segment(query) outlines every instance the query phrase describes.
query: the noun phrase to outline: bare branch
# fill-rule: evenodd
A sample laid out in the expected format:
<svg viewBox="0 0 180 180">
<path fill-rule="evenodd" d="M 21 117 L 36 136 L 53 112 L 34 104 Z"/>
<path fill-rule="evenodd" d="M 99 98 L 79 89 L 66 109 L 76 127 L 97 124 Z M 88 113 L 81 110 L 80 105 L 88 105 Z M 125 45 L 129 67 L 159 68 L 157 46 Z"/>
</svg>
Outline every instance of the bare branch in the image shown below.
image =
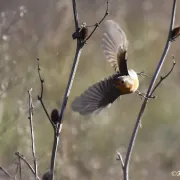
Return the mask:
<svg viewBox="0 0 180 180">
<path fill-rule="evenodd" d="M 41 89 L 40 96 L 38 94 L 38 99 L 40 102 L 43 108 L 45 113 L 48 118 L 48 119 L 50 122 L 54 130 L 55 128 L 55 126 L 51 119 L 47 110 L 44 104 L 43 100 L 44 86 L 44 80 L 41 76 L 40 70 L 41 70 L 39 62 L 39 58 L 37 58 L 38 64 L 38 73 L 41 85 Z"/>
<path fill-rule="evenodd" d="M 22 168 L 21 159 L 22 158 L 18 157 L 19 165 L 18 164 L 19 170 L 19 174 L 20 180 L 22 180 Z"/>
<path fill-rule="evenodd" d="M 108 14 L 108 0 L 107 1 L 107 8 L 106 13 L 99 23 L 97 23 L 94 29 L 88 38 L 83 43 L 82 38 L 85 36 L 79 35 L 77 34 L 79 33 L 83 33 L 80 31 L 77 9 L 76 4 L 76 0 L 72 0 L 73 9 L 75 25 L 75 33 L 73 33 L 73 39 L 77 39 L 77 42 L 76 51 L 72 67 L 67 85 L 64 96 L 63 100 L 62 105 L 59 111 L 59 119 L 57 123 L 54 127 L 54 140 L 52 152 L 50 169 L 50 173 L 52 173 L 52 175 L 51 179 L 54 180 L 54 174 L 55 162 L 58 144 L 59 142 L 59 137 L 62 127 L 63 117 L 65 109 L 67 104 L 68 98 L 70 94 L 71 89 L 74 79 L 76 71 L 81 53 L 82 49 L 85 44 L 86 41 L 90 38 L 97 28 L 105 18 Z M 86 35 L 86 32 L 82 32 L 85 33 Z"/>
<path fill-rule="evenodd" d="M 4 172 L 5 175 L 11 179 L 17 180 L 16 179 L 16 178 L 12 176 L 9 172 L 2 167 L 0 167 L 0 169 L 3 173 Z"/>
<path fill-rule="evenodd" d="M 103 17 L 99 22 L 94 25 L 95 26 L 91 33 L 89 35 L 84 42 L 85 44 L 89 39 L 89 38 L 93 35 L 95 31 L 104 20 L 109 13 L 108 10 L 109 12 L 109 0 L 107 0 L 107 5 L 105 13 Z"/>
<path fill-rule="evenodd" d="M 33 109 L 32 96 L 31 91 L 32 93 L 32 88 L 28 91 L 29 99 L 29 117 L 28 117 L 30 124 L 31 139 L 32 147 L 32 152 L 34 164 L 35 176 L 36 179 L 38 179 L 38 172 L 37 163 L 37 159 L 35 151 L 35 141 L 34 134 L 33 121 L 32 116 L 33 118 Z"/>
<path fill-rule="evenodd" d="M 117 153 L 117 157 L 116 160 L 119 160 L 121 163 L 123 173 L 124 171 L 124 161 L 120 152 L 115 152 Z"/>
<path fill-rule="evenodd" d="M 133 132 L 131 137 L 127 151 L 126 158 L 125 157 L 124 172 L 124 180 L 129 180 L 129 165 L 131 157 L 131 156 L 135 142 L 137 135 L 141 122 L 142 117 L 148 101 L 148 98 L 145 98 L 143 102 L 139 113 L 137 118 Z M 150 96 L 153 89 L 153 87 L 159 74 L 166 57 L 166 56 L 171 44 L 171 40 L 172 34 L 171 34 L 174 24 L 175 19 L 176 5 L 176 0 L 173 0 L 173 5 L 172 10 L 171 21 L 169 31 L 169 35 L 165 46 L 164 51 L 160 60 L 158 64 L 152 79 L 146 94 L 146 97 L 148 97 Z"/>
<path fill-rule="evenodd" d="M 171 74 L 176 64 L 175 60 L 174 59 L 172 66 L 170 70 L 165 76 L 161 76 L 159 81 L 155 86 L 152 91 L 150 95 L 151 96 L 159 86 L 162 82 L 164 80 Z"/>
<path fill-rule="evenodd" d="M 15 152 L 15 155 L 21 159 L 29 168 L 34 175 L 35 175 L 35 171 L 28 161 L 26 159 L 24 156 L 25 155 L 20 154 L 19 152 Z"/>
</svg>

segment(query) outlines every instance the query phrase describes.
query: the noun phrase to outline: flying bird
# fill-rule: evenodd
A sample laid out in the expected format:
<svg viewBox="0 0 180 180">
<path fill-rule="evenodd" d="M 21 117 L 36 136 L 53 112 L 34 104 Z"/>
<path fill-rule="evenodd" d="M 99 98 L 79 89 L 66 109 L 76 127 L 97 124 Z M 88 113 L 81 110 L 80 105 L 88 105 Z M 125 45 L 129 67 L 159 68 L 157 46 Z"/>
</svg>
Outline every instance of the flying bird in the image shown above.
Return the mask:
<svg viewBox="0 0 180 180">
<path fill-rule="evenodd" d="M 88 115 L 94 113 L 100 112 L 104 108 L 113 103 L 116 99 L 122 95 L 133 93 L 137 90 L 139 86 L 139 82 L 137 73 L 133 69 L 128 69 L 127 64 L 127 59 L 128 41 L 125 33 L 117 23 L 112 20 L 107 20 L 105 23 L 105 30 L 103 34 L 102 42 L 102 46 L 105 57 L 110 64 L 114 68 L 115 72 L 112 76 L 108 77 L 101 81 L 91 86 L 86 90 L 72 102 L 71 107 L 73 111 L 78 112 L 82 115 Z"/>
</svg>

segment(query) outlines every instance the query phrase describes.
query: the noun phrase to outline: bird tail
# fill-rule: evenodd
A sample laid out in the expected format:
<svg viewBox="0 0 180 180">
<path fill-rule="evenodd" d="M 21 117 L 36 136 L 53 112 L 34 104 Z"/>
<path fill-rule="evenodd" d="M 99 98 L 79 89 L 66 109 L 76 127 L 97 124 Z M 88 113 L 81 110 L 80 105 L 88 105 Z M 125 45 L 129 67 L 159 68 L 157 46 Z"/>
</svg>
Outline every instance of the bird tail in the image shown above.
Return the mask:
<svg viewBox="0 0 180 180">
<path fill-rule="evenodd" d="M 72 101 L 71 107 L 73 111 L 78 112 L 83 115 L 87 115 L 95 112 L 96 113 L 100 112 L 101 110 L 107 106 L 115 101 L 120 95 L 120 91 L 114 85 L 114 76 L 111 76 L 93 85 L 86 90 L 78 97 L 77 96 L 73 102 Z"/>
</svg>

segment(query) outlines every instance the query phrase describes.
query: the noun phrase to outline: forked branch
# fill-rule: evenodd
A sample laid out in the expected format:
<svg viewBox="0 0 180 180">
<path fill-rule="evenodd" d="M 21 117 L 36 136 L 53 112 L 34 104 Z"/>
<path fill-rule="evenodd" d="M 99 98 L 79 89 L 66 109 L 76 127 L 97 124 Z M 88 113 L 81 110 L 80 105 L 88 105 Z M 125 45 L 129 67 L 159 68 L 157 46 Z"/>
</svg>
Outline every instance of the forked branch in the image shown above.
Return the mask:
<svg viewBox="0 0 180 180">
<path fill-rule="evenodd" d="M 169 49 L 173 38 L 172 34 L 174 25 L 176 9 L 176 0 L 173 0 L 172 12 L 171 16 L 171 20 L 169 29 L 169 33 L 166 44 L 165 45 L 164 50 L 162 54 L 161 58 L 158 64 L 148 89 L 146 95 L 147 98 L 144 98 L 141 108 L 136 121 L 135 126 L 133 130 L 132 136 L 131 136 L 125 159 L 124 165 L 122 169 L 123 171 L 124 180 L 129 180 L 129 166 L 131 158 L 131 156 L 136 139 L 139 128 L 141 124 L 141 120 L 147 104 L 149 98 L 152 94 L 154 85 L 157 79 L 164 62 Z M 165 78 L 171 73 L 174 67 L 172 69 Z M 159 86 L 158 84 L 157 88 Z M 161 81 L 160 84 L 162 81 L 161 79 Z"/>
<path fill-rule="evenodd" d="M 34 132 L 33 121 L 33 117 L 32 119 L 33 115 L 33 107 L 32 96 L 31 91 L 32 93 L 32 88 L 28 91 L 29 99 L 29 117 L 28 117 L 30 124 L 31 140 L 32 146 L 31 144 L 32 148 L 32 152 L 34 165 L 35 177 L 36 179 L 40 179 L 38 177 L 38 175 L 37 160 L 35 150 L 35 143 Z"/>
<path fill-rule="evenodd" d="M 20 154 L 19 152 L 15 152 L 15 155 L 21 159 L 28 167 L 35 176 L 35 171 L 33 167 L 31 165 L 26 159 L 24 156 L 25 155 Z"/>
<path fill-rule="evenodd" d="M 109 11 L 109 0 L 107 0 L 107 4 L 105 13 L 102 19 L 94 25 L 94 28 L 87 38 L 85 39 L 85 43 L 86 43 L 96 30 L 104 20 L 106 17 L 107 15 L 108 17 Z"/>
<path fill-rule="evenodd" d="M 99 23 L 97 23 L 94 29 L 84 42 L 83 38 L 85 37 L 77 33 L 82 33 L 82 31 L 80 31 L 79 21 L 78 16 L 76 4 L 76 0 L 72 0 L 73 10 L 75 26 L 75 33 L 73 33 L 73 39 L 77 39 L 77 42 L 76 51 L 69 78 L 67 85 L 62 103 L 62 105 L 59 111 L 59 120 L 55 126 L 54 131 L 54 141 L 53 146 L 51 159 L 50 172 L 52 175 L 51 180 L 54 180 L 54 174 L 55 162 L 58 144 L 59 142 L 59 137 L 62 127 L 63 117 L 65 109 L 67 104 L 68 98 L 70 94 L 71 89 L 75 75 L 78 64 L 82 49 L 85 44 L 86 41 L 90 38 L 97 28 L 102 22 L 108 14 L 108 0 L 107 1 L 107 8 L 106 12 L 104 16 Z"/>
<path fill-rule="evenodd" d="M 40 73 L 41 70 L 39 61 L 41 60 L 38 58 L 37 57 L 38 67 L 38 73 L 41 87 L 41 91 L 39 96 L 38 94 L 38 99 L 40 102 L 47 117 L 51 124 L 54 129 L 55 129 L 54 123 L 52 121 L 46 108 L 43 101 L 44 87 L 44 80 L 41 76 L 41 71 Z"/>
<path fill-rule="evenodd" d="M 172 72 L 176 64 L 174 57 L 173 56 L 173 60 L 174 58 L 172 66 L 170 70 L 165 76 L 161 76 L 159 82 L 156 84 L 151 93 L 150 96 L 152 96 L 152 95 L 158 87 L 159 87 L 163 80 L 165 80 Z"/>
</svg>

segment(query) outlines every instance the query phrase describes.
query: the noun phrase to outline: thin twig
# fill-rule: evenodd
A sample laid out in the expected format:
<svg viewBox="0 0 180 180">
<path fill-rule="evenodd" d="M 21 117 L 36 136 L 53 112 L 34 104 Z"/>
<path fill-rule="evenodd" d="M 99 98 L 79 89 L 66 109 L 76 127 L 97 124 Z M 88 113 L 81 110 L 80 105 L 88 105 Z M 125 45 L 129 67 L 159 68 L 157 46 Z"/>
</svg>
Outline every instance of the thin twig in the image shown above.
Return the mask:
<svg viewBox="0 0 180 180">
<path fill-rule="evenodd" d="M 15 155 L 21 159 L 29 168 L 34 175 L 35 173 L 35 171 L 28 161 L 26 159 L 24 156 L 25 155 L 20 154 L 19 152 L 15 152 Z"/>
<path fill-rule="evenodd" d="M 39 100 L 43 108 L 45 113 L 48 118 L 48 119 L 50 122 L 53 128 L 54 130 L 55 128 L 54 123 L 53 123 L 47 110 L 44 104 L 43 100 L 44 86 L 44 80 L 41 76 L 40 70 L 41 72 L 41 70 L 39 62 L 39 58 L 37 58 L 38 64 L 38 73 L 41 86 L 41 89 L 40 96 L 38 96 L 38 100 Z"/>
<path fill-rule="evenodd" d="M 22 158 L 18 157 L 19 164 L 18 168 L 19 166 L 19 174 L 20 180 L 22 180 L 22 168 L 21 159 Z"/>
<path fill-rule="evenodd" d="M 143 114 L 147 104 L 148 100 L 148 98 L 145 98 L 143 102 L 139 113 L 137 118 L 133 132 L 131 137 L 127 151 L 126 158 L 125 157 L 124 172 L 124 180 L 129 180 L 129 165 L 133 149 L 137 135 Z M 166 57 L 168 51 L 171 44 L 171 34 L 174 24 L 175 19 L 176 5 L 176 0 L 174 0 L 173 3 L 172 11 L 171 20 L 169 31 L 169 35 L 165 46 L 164 51 L 160 60 L 158 64 L 152 79 L 146 94 L 146 97 L 148 97 L 150 96 L 154 85 L 159 74 Z"/>
<path fill-rule="evenodd" d="M 17 178 L 16 177 L 18 173 L 19 167 L 19 162 L 14 163 L 16 164 L 16 168 L 14 176 L 16 180 Z M 22 180 L 21 178 L 20 180 Z"/>
<path fill-rule="evenodd" d="M 120 152 L 117 152 L 117 159 L 115 160 L 119 160 L 121 163 L 122 169 L 124 172 L 124 161 Z"/>
<path fill-rule="evenodd" d="M 159 86 L 162 82 L 164 80 L 171 74 L 176 64 L 175 60 L 174 59 L 173 64 L 170 70 L 165 76 L 161 76 L 159 81 L 155 86 L 152 91 L 150 95 L 151 96 Z"/>
<path fill-rule="evenodd" d="M 37 159 L 35 151 L 35 140 L 34 135 L 33 120 L 33 107 L 32 96 L 31 92 L 32 94 L 32 87 L 29 91 L 28 89 L 29 103 L 29 117 L 28 117 L 30 124 L 31 139 L 32 147 L 32 151 L 34 166 L 35 174 L 35 178 L 38 179 L 38 172 L 37 163 Z"/>
<path fill-rule="evenodd" d="M 146 95 L 146 93 L 143 93 L 138 90 L 136 90 L 135 93 L 139 95 L 141 99 L 148 98 L 146 99 L 155 99 L 156 97 L 157 96 L 152 96 L 152 95 L 148 97 Z"/>
<path fill-rule="evenodd" d="M 104 20 L 109 13 L 108 10 L 109 12 L 109 0 L 107 0 L 107 5 L 105 13 L 103 17 L 99 22 L 94 25 L 95 26 L 91 33 L 89 35 L 84 42 L 86 43 L 93 34 L 95 31 Z"/>
<path fill-rule="evenodd" d="M 138 75 L 141 77 L 150 77 L 143 71 L 139 72 L 137 72 L 137 76 Z"/>
<path fill-rule="evenodd" d="M 3 173 L 4 172 L 5 175 L 12 179 L 16 180 L 16 178 L 11 175 L 8 171 L 1 166 L 0 165 L 0 169 Z"/>
</svg>

